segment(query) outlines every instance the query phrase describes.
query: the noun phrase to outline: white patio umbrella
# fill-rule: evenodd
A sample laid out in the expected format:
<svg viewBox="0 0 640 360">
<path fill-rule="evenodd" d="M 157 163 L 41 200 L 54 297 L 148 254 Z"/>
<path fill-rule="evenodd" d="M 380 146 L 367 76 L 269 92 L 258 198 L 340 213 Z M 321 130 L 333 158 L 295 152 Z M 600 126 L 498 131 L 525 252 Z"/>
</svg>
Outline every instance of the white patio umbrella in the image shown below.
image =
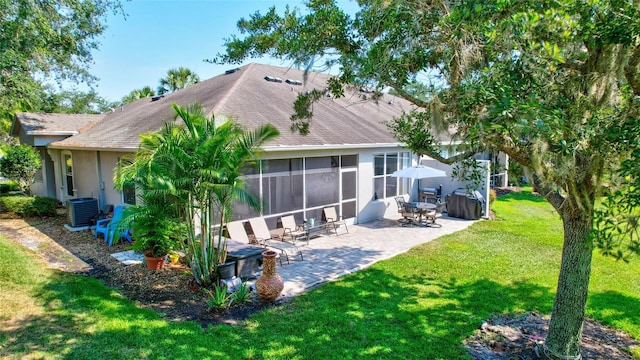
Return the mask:
<svg viewBox="0 0 640 360">
<path fill-rule="evenodd" d="M 447 175 L 445 171 L 440 170 L 426 166 L 422 165 L 418 165 L 399 170 L 394 172 L 391 176 L 394 177 L 398 177 L 416 179 L 432 178 L 441 177 L 446 177 Z"/>
<path fill-rule="evenodd" d="M 418 191 L 420 187 L 419 179 L 430 178 L 446 177 L 447 175 L 445 171 L 437 169 L 422 165 L 418 165 L 399 170 L 392 173 L 391 177 L 397 177 L 414 179 L 418 179 Z"/>
</svg>

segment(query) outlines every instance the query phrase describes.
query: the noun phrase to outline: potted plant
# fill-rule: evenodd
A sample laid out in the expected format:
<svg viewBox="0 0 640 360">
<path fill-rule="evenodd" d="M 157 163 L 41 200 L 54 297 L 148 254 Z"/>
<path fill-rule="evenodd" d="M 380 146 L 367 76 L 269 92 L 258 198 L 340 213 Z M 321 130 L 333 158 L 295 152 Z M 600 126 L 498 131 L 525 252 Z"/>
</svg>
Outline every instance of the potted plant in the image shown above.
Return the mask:
<svg viewBox="0 0 640 360">
<path fill-rule="evenodd" d="M 177 219 L 171 217 L 160 211 L 154 211 L 153 206 L 133 206 L 127 209 L 128 214 L 127 218 L 131 220 L 130 224 L 133 240 L 132 250 L 144 253 L 148 269 L 157 270 L 161 269 L 164 265 L 167 255 L 179 247 L 180 243 L 185 237 L 185 227 L 183 223 Z"/>
<path fill-rule="evenodd" d="M 174 251 L 169 254 L 170 263 L 174 264 L 178 263 L 178 262 L 180 258 L 180 254 Z"/>
</svg>

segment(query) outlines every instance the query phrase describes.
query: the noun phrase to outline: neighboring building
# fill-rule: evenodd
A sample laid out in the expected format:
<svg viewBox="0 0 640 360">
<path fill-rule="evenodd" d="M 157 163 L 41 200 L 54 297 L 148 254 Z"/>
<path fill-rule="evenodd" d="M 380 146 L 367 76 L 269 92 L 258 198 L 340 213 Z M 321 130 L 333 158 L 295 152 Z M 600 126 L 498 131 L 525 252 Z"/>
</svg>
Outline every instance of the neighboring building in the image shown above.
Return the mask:
<svg viewBox="0 0 640 360">
<path fill-rule="evenodd" d="M 308 137 L 290 131 L 294 100 L 298 94 L 314 89 L 326 89 L 327 74 L 309 73 L 305 80 L 303 71 L 259 64 L 250 64 L 170 94 L 138 100 L 101 115 L 16 114 L 13 134 L 20 135 L 21 141 L 39 147 L 46 164 L 42 177 L 42 187 L 34 187 L 35 193 L 55 197 L 63 202 L 71 198 L 90 197 L 99 199 L 99 204 L 131 204 L 135 202 L 135 189 L 127 189 L 122 192 L 114 189 L 113 171 L 124 154 L 137 151 L 141 133 L 159 130 L 164 122 L 174 120 L 173 103 L 183 106 L 198 102 L 211 115 L 231 117 L 247 129 L 271 122 L 282 134 L 265 145 L 260 167 L 246 177 L 251 190 L 260 195 L 265 205 L 263 216 L 274 226 L 277 218 L 284 214 L 294 214 L 299 222 L 304 218 L 320 218 L 323 206 L 336 206 L 342 216 L 355 222 L 365 222 L 381 217 L 385 211 L 395 212 L 388 199 L 383 207 L 375 198 L 387 199 L 410 192 L 408 180 L 391 177 L 393 171 L 415 164 L 416 158 L 391 135 L 384 123 L 412 108 L 408 101 L 386 94 L 377 101 L 363 101 L 360 97 L 368 94 L 357 91 L 347 92 L 345 97 L 337 99 L 329 94 L 313 106 L 314 115 Z M 235 206 L 234 217 L 242 219 L 258 215 L 241 206 Z M 460 187 L 447 179 L 447 189 Z M 36 130 L 39 123 L 43 130 Z"/>
</svg>

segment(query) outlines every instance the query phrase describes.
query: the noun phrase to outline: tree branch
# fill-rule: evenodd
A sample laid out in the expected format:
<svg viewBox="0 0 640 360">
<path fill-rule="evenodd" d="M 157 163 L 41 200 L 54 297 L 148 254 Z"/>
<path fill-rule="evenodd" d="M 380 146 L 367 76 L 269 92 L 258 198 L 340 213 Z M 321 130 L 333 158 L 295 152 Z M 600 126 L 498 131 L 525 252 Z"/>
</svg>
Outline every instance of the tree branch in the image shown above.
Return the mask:
<svg viewBox="0 0 640 360">
<path fill-rule="evenodd" d="M 443 163 L 450 165 L 470 157 L 478 153 L 479 152 L 478 148 L 473 150 L 468 150 L 464 152 L 451 157 L 446 158 L 442 157 L 439 153 L 432 153 L 428 152 L 425 154 L 440 162 Z"/>
<path fill-rule="evenodd" d="M 544 197 L 554 208 L 560 214 L 562 214 L 561 209 L 565 201 L 565 197 L 556 189 L 552 187 L 548 183 L 544 181 L 535 173 L 532 174 L 533 179 L 533 183 L 538 191 L 538 193 Z"/>
<path fill-rule="evenodd" d="M 392 84 L 393 88 L 395 89 L 399 96 L 419 107 L 423 108 L 427 108 L 430 106 L 429 105 L 428 101 L 424 101 L 413 96 L 409 93 L 404 90 L 396 84 Z"/>
</svg>

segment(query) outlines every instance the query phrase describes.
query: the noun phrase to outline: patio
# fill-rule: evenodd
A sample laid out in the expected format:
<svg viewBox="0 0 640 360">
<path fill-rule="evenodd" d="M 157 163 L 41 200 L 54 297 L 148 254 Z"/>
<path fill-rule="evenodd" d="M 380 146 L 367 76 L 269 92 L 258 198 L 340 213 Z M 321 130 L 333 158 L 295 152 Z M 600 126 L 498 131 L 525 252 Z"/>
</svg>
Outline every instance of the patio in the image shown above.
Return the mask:
<svg viewBox="0 0 640 360">
<path fill-rule="evenodd" d="M 294 261 L 277 267 L 277 273 L 284 279 L 285 286 L 280 299 L 294 296 L 328 281 L 332 281 L 342 276 L 365 268 L 381 260 L 387 259 L 405 252 L 419 244 L 426 243 L 441 236 L 462 230 L 474 223 L 474 221 L 449 217 L 444 214 L 437 222 L 443 226 L 437 227 L 403 227 L 398 224 L 397 219 L 388 218 L 368 223 L 349 226 L 349 234 L 339 231 L 339 235 L 324 235 L 313 238 L 309 241 L 309 245 L 301 245 L 304 257 L 304 261 Z"/>
</svg>

